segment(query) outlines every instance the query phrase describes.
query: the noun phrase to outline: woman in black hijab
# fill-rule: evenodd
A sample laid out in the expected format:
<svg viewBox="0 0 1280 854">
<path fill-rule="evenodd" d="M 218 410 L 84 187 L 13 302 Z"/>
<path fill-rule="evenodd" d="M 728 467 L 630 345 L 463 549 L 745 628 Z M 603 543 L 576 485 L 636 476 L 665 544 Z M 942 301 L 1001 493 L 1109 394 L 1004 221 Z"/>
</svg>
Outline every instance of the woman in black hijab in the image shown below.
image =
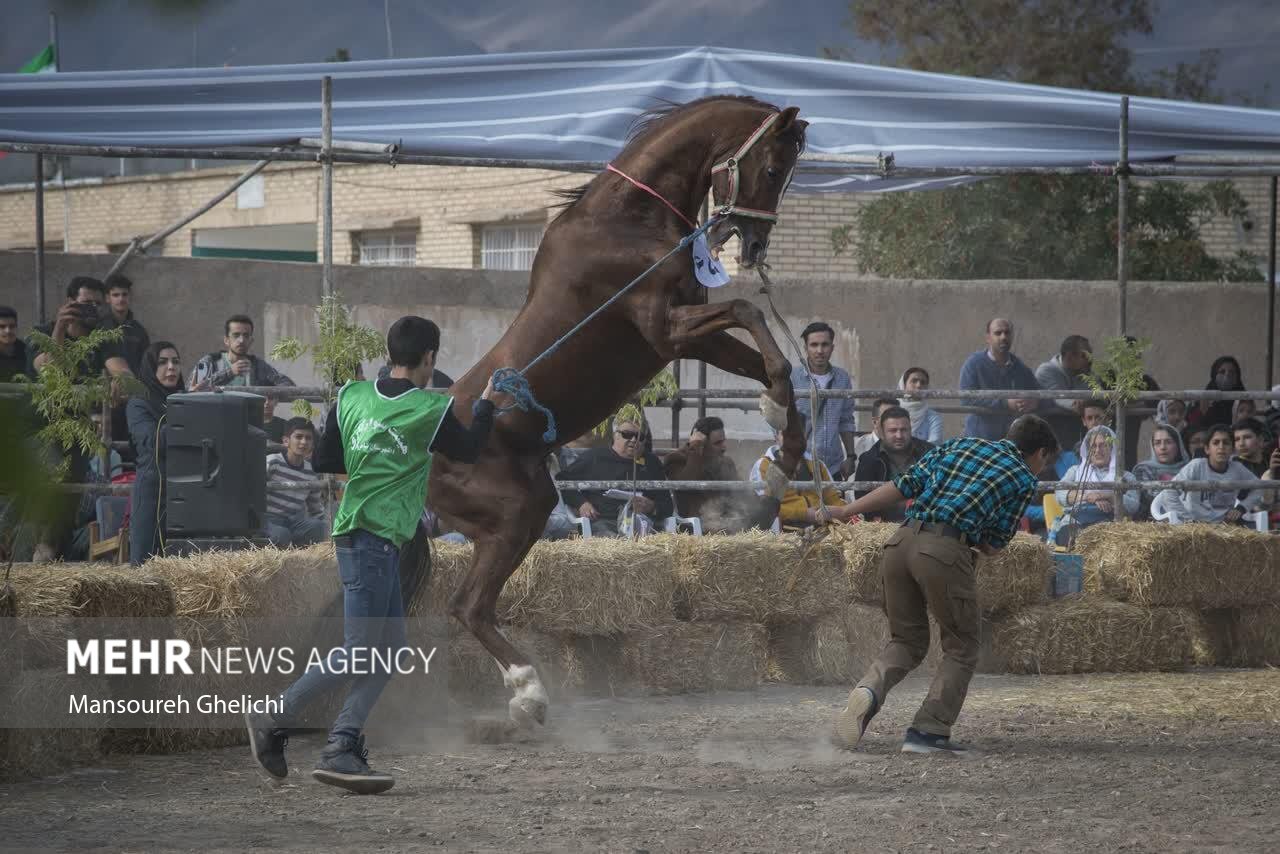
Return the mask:
<svg viewBox="0 0 1280 854">
<path fill-rule="evenodd" d="M 1239 362 L 1232 356 L 1226 355 L 1215 359 L 1211 367 L 1209 381 L 1205 388 L 1211 391 L 1245 391 L 1242 381 L 1242 373 Z M 1234 400 L 1220 400 L 1218 401 L 1198 401 L 1188 413 L 1187 419 L 1190 425 L 1205 428 L 1219 424 L 1231 425 Z"/>
<path fill-rule="evenodd" d="M 132 398 L 127 402 L 126 413 L 131 442 L 137 455 L 136 464 L 137 471 L 131 511 L 130 544 L 130 561 L 132 565 L 140 565 L 157 553 L 164 522 L 163 492 L 164 470 L 163 462 L 164 446 L 161 428 L 168 395 L 185 391 L 180 355 L 175 345 L 166 341 L 156 341 L 148 348 L 141 361 L 139 378 L 146 388 L 146 395 Z"/>
</svg>

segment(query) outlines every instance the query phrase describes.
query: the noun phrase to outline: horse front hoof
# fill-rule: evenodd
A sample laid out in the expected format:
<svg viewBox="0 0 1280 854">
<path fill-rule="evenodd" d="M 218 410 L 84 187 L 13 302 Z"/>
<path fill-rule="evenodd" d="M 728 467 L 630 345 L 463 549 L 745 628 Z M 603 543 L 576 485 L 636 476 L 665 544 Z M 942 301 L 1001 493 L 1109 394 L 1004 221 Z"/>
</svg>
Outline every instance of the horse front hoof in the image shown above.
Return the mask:
<svg viewBox="0 0 1280 854">
<path fill-rule="evenodd" d="M 545 726 L 548 706 L 547 702 L 529 697 L 513 697 L 508 704 L 510 720 L 523 729 L 533 729 Z"/>
<path fill-rule="evenodd" d="M 771 399 L 766 392 L 760 395 L 760 410 L 766 422 L 776 431 L 782 431 L 786 429 L 787 423 L 787 407 L 780 405 Z"/>
</svg>

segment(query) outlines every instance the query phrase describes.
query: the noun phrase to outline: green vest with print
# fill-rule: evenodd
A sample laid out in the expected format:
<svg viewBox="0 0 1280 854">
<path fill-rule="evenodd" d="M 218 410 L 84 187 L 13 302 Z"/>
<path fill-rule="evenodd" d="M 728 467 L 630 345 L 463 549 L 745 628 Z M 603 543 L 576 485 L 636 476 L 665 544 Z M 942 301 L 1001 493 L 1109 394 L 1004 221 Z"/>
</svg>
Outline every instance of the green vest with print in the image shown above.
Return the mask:
<svg viewBox="0 0 1280 854">
<path fill-rule="evenodd" d="M 357 381 L 346 384 L 338 393 L 337 414 L 348 480 L 334 523 L 333 536 L 339 536 L 360 528 L 401 546 L 412 538 L 423 511 L 432 457 L 429 448 L 453 400 L 446 395 L 416 388 L 394 397 L 383 396 L 371 381 Z"/>
</svg>

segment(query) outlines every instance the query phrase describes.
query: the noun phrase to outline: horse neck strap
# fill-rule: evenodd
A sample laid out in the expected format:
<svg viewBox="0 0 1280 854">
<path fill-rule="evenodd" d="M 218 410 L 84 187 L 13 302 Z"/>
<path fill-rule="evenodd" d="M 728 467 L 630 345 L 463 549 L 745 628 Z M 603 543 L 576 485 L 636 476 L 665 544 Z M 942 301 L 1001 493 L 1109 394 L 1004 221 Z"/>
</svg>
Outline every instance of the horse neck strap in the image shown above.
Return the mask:
<svg viewBox="0 0 1280 854">
<path fill-rule="evenodd" d="M 729 186 L 727 199 L 718 211 L 719 215 L 727 216 L 731 214 L 764 220 L 775 224 L 778 219 L 777 211 L 765 211 L 743 207 L 736 204 L 739 187 L 739 165 L 741 160 L 776 122 L 781 113 L 771 113 L 729 158 L 713 166 L 712 173 L 713 177 L 717 172 L 724 171 L 728 172 Z"/>
<path fill-rule="evenodd" d="M 607 170 L 615 173 L 639 189 L 653 196 L 661 202 L 692 229 L 697 229 L 697 225 L 674 205 L 663 196 L 651 187 L 633 178 L 612 165 L 608 163 Z"/>
</svg>

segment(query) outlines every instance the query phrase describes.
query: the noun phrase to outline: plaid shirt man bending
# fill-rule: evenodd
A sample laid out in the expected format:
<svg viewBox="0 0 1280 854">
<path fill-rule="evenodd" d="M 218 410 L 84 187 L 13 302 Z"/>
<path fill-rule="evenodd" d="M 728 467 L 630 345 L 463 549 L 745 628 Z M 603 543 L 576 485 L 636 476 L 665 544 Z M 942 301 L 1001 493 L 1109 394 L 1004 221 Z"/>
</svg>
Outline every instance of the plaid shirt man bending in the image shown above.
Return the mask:
<svg viewBox="0 0 1280 854">
<path fill-rule="evenodd" d="M 1035 415 L 1025 415 L 1012 422 L 1006 439 L 995 441 L 971 438 L 952 439 L 929 452 L 896 480 L 845 506 L 851 513 L 872 513 L 913 497 L 906 521 L 884 545 L 881 571 L 884 585 L 884 604 L 892 639 L 856 686 L 836 724 L 836 739 L 849 748 L 855 747 L 890 690 L 923 660 L 929 648 L 929 616 L 939 624 L 943 657 L 927 697 L 906 734 L 901 750 L 915 753 L 964 752 L 950 741 L 950 732 L 963 704 L 979 652 L 979 614 L 974 573 L 976 552 L 994 555 L 1012 539 L 1020 519 L 1036 490 L 1038 474 L 1058 451 L 1058 442 L 1047 422 Z"/>
</svg>

